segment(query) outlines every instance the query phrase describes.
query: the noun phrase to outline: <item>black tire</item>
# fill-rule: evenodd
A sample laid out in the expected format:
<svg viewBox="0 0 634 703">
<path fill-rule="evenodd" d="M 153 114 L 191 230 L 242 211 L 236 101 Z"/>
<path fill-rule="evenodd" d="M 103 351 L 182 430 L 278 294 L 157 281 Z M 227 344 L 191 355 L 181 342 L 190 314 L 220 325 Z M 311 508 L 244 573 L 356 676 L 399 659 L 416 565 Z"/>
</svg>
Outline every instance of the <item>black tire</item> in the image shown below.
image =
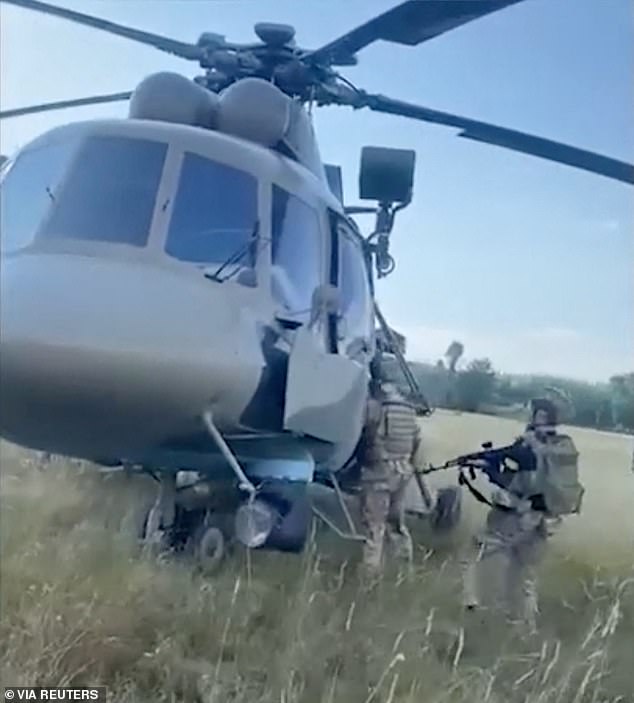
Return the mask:
<svg viewBox="0 0 634 703">
<path fill-rule="evenodd" d="M 456 527 L 460 521 L 462 509 L 462 492 L 460 487 L 453 486 L 445 488 L 439 490 L 435 507 L 431 519 L 431 523 L 434 530 L 443 531 L 449 531 Z"/>
<path fill-rule="evenodd" d="M 176 505 L 173 526 L 164 531 L 161 541 L 165 549 L 169 549 L 174 551 L 179 552 L 185 549 L 191 537 L 195 534 L 202 524 L 205 517 L 205 511 L 201 510 L 187 511 Z M 148 537 L 147 530 L 149 516 L 154 506 L 150 506 L 145 512 L 139 532 L 139 537 L 142 542 L 146 541 Z"/>
<path fill-rule="evenodd" d="M 287 499 L 286 509 L 280 520 L 273 529 L 266 542 L 264 548 L 287 552 L 298 553 L 302 551 L 307 540 L 311 523 L 312 513 L 310 501 L 304 486 L 301 491 L 297 491 Z"/>
<path fill-rule="evenodd" d="M 209 527 L 201 526 L 193 537 L 191 542 L 192 552 L 195 559 L 197 567 L 206 575 L 211 575 L 217 573 L 224 561 L 226 554 L 226 541 L 223 532 L 217 527 Z"/>
</svg>

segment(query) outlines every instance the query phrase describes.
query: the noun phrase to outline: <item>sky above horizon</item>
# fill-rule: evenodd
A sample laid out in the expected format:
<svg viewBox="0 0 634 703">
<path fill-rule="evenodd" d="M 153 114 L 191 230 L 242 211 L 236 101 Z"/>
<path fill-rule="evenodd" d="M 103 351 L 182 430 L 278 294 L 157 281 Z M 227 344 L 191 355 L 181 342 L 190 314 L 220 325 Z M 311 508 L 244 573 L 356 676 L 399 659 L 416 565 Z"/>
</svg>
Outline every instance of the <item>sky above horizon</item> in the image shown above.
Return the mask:
<svg viewBox="0 0 634 703">
<path fill-rule="evenodd" d="M 452 129 L 374 113 L 334 107 L 317 110 L 315 121 L 324 161 L 342 164 L 347 204 L 356 204 L 360 148 L 367 144 L 416 149 L 417 167 L 413 203 L 397 217 L 391 249 L 398 262 L 396 272 L 378 284 L 378 299 L 391 325 L 407 336 L 409 357 L 434 362 L 455 338 L 465 343 L 465 358 L 488 356 L 500 371 L 548 373 L 597 381 L 634 368 L 634 195 L 631 186 L 558 164 L 458 138 Z M 634 5 L 628 0 L 527 0 L 415 47 L 377 43 L 361 52 L 359 65 L 341 72 L 366 90 L 548 137 L 630 162 L 634 161 Z M 115 36 L 4 4 L 0 6 L 0 103 L 3 108 L 132 89 L 145 75 L 159 70 L 175 70 L 192 77 L 200 71 L 196 65 Z M 217 32 L 234 41 L 252 41 L 255 21 L 274 21 L 294 24 L 300 46 L 316 47 L 398 3 L 393 0 L 202 0 L 54 0 L 60 5 L 183 40 L 195 41 L 202 31 Z M 0 149 L 9 154 L 45 130 L 71 120 L 126 116 L 126 102 L 12 119 L 0 122 Z M 371 222 L 367 217 L 359 222 L 367 232 Z"/>
</svg>

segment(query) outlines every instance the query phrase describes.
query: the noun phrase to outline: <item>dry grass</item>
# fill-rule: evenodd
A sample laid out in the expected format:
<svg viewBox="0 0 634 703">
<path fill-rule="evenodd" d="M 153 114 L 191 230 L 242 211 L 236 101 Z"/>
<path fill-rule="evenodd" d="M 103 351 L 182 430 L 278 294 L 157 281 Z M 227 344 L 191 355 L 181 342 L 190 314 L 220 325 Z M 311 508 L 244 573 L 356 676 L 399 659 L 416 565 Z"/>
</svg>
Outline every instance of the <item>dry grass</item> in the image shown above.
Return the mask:
<svg viewBox="0 0 634 703">
<path fill-rule="evenodd" d="M 418 534 L 419 551 L 415 578 L 400 581 L 391 573 L 378 591 L 368 596 L 359 591 L 354 573 L 355 553 L 326 534 L 316 533 L 303 557 L 261 553 L 236 555 L 219 576 L 208 581 L 177 561 L 155 562 L 140 556 L 133 535 L 138 513 L 129 508 L 149 496 L 148 485 L 139 480 L 101 476 L 64 465 L 43 471 L 25 454 L 2 446 L 1 565 L 2 570 L 0 646 L 3 683 L 13 685 L 108 684 L 117 701 L 176 701 L 274 703 L 602 703 L 633 702 L 634 573 L 625 561 L 601 563 L 596 552 L 590 562 L 584 550 L 567 557 L 555 548 L 544 567 L 541 589 L 543 607 L 540 636 L 530 639 L 506 629 L 494 618 L 465 622 L 459 608 L 459 588 L 453 543 L 434 543 L 425 531 Z M 452 423 L 474 422 L 465 415 Z"/>
</svg>

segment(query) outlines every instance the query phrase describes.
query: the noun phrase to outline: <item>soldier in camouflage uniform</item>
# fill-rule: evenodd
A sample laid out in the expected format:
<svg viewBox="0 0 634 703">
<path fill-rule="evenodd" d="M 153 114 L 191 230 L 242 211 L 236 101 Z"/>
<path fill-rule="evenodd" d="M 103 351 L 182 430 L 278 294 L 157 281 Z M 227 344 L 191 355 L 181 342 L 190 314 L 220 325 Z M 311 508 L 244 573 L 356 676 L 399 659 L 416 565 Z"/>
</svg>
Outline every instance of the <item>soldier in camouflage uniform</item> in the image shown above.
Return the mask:
<svg viewBox="0 0 634 703">
<path fill-rule="evenodd" d="M 413 549 L 411 537 L 405 524 L 405 502 L 407 487 L 413 475 L 414 463 L 421 439 L 414 407 L 405 400 L 397 390 L 381 359 L 377 356 L 371 367 L 372 377 L 366 419 L 360 445 L 361 481 L 361 514 L 366 540 L 363 549 L 363 562 L 365 573 L 373 579 L 381 573 L 385 537 L 400 558 L 411 564 Z"/>
<path fill-rule="evenodd" d="M 474 539 L 474 549 L 464 564 L 464 604 L 470 611 L 480 605 L 481 590 L 490 590 L 494 580 L 491 568 L 499 559 L 504 583 L 503 597 L 507 617 L 535 632 L 538 609 L 537 570 L 544 555 L 547 539 L 563 518 L 551 510 L 540 479 L 540 457 L 550 443 L 560 438 L 567 442 L 566 450 L 576 456 L 576 450 L 571 439 L 557 433 L 558 409 L 551 399 L 544 398 L 532 400 L 532 418 L 523 435 L 515 461 L 522 461 L 527 449 L 536 458 L 537 471 L 518 471 L 507 489 L 496 490 L 493 495 L 493 506 L 489 512 L 484 533 Z"/>
</svg>

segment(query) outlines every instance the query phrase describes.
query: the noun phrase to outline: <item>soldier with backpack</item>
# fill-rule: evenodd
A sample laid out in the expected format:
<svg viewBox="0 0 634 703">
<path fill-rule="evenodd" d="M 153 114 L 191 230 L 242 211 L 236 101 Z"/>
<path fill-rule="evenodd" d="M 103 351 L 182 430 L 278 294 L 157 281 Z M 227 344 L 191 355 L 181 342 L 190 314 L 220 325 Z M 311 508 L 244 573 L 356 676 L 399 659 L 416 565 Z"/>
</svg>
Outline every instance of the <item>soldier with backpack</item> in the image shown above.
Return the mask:
<svg viewBox="0 0 634 703">
<path fill-rule="evenodd" d="M 399 393 L 383 357 L 379 352 L 371 364 L 370 394 L 364 427 L 358 450 L 358 456 L 361 467 L 361 515 L 366 539 L 363 548 L 363 560 L 364 574 L 370 586 L 380 574 L 382 569 L 384 545 L 385 538 L 399 557 L 411 565 L 413 548 L 411 537 L 405 524 L 405 501 L 407 487 L 413 475 L 415 462 L 421 439 L 415 408 Z"/>
<path fill-rule="evenodd" d="M 542 559 L 551 527 L 565 516 L 580 512 L 584 491 L 578 477 L 578 453 L 572 439 L 558 430 L 559 419 L 557 402 L 551 398 L 542 398 L 531 401 L 531 420 L 522 436 L 509 454 L 509 458 L 530 463 L 530 467 L 519 466 L 510 481 L 494 493 L 484 533 L 474 540 L 473 549 L 467 560 L 464 576 L 464 604 L 469 611 L 480 606 L 482 589 L 490 586 L 494 573 L 490 570 L 496 561 L 501 561 L 504 586 L 503 597 L 506 613 L 510 620 L 522 623 L 532 632 L 536 631 L 536 617 L 538 613 L 537 582 L 537 569 Z"/>
</svg>

